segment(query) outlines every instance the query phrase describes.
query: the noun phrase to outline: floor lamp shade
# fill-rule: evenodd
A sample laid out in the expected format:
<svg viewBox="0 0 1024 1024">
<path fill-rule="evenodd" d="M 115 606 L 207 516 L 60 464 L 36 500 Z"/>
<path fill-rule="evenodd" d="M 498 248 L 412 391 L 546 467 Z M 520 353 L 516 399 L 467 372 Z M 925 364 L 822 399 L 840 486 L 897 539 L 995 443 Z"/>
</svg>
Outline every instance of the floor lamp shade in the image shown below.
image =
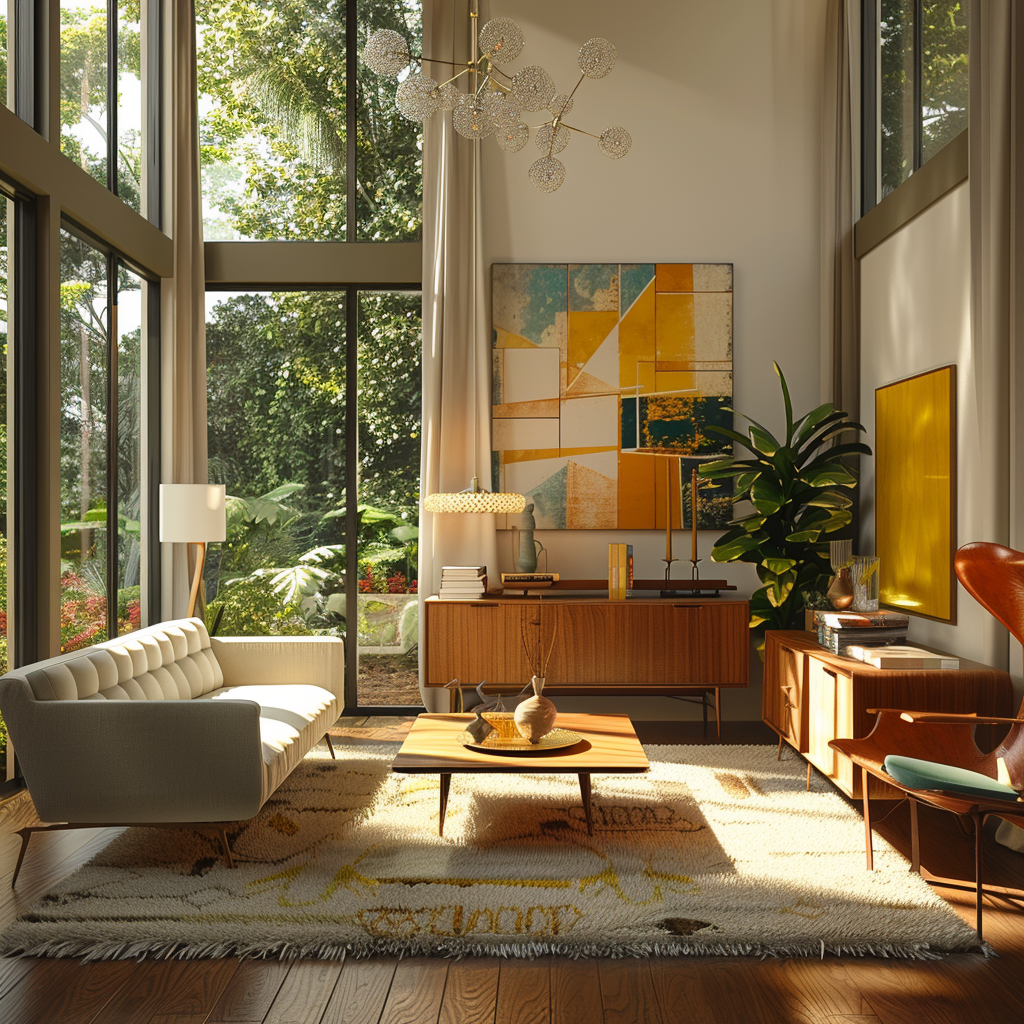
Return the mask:
<svg viewBox="0 0 1024 1024">
<path fill-rule="evenodd" d="M 187 617 L 194 616 L 202 577 L 207 543 L 226 540 L 226 497 L 224 485 L 206 484 L 160 484 L 160 538 L 162 542 L 196 544 L 197 555 L 187 610 Z"/>
<path fill-rule="evenodd" d="M 225 486 L 213 484 L 160 484 L 160 540 L 164 542 L 200 543 L 226 540 L 226 527 Z"/>
</svg>

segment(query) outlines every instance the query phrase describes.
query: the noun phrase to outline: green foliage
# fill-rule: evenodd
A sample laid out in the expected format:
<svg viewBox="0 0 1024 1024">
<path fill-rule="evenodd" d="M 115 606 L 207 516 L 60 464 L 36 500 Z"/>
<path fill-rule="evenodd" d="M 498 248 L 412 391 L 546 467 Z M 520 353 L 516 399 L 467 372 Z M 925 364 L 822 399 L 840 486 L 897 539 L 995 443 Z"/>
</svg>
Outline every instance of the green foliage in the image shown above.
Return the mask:
<svg viewBox="0 0 1024 1024">
<path fill-rule="evenodd" d="M 381 81 L 361 68 L 357 98 L 357 231 L 347 223 L 346 198 L 346 140 L 345 2 L 338 0 L 197 0 L 200 133 L 205 192 L 212 201 L 206 220 L 206 238 L 348 240 L 406 240 L 419 238 L 422 196 L 420 128 L 400 117 L 394 105 L 394 82 Z M 378 27 L 397 29 L 417 46 L 420 30 L 420 4 L 399 0 L 360 3 L 358 32 L 361 44 Z"/>
<path fill-rule="evenodd" d="M 923 114 L 922 148 L 925 159 L 949 142 L 967 126 L 968 106 L 968 38 L 969 4 L 966 0 L 924 0 L 922 5 L 921 102 Z M 881 180 L 883 197 L 895 189 L 913 171 L 913 4 L 905 0 L 882 0 L 880 30 Z"/>
<path fill-rule="evenodd" d="M 751 452 L 751 459 L 728 458 L 701 466 L 699 474 L 709 480 L 734 479 L 734 502 L 748 500 L 754 511 L 733 520 L 731 529 L 713 546 L 712 559 L 718 562 L 742 561 L 754 564 L 763 586 L 751 596 L 751 627 L 757 630 L 792 628 L 798 624 L 804 607 L 804 594 L 819 589 L 830 568 L 828 541 L 821 538 L 849 526 L 852 520 L 850 491 L 857 485 L 856 474 L 847 463 L 849 455 L 872 453 L 868 446 L 857 441 L 840 443 L 840 436 L 865 429 L 827 402 L 795 421 L 787 382 L 778 364 L 773 364 L 780 380 L 785 407 L 786 433 L 782 441 L 760 424 L 744 416 L 750 423 L 747 435 L 722 427 L 709 428 Z"/>
</svg>

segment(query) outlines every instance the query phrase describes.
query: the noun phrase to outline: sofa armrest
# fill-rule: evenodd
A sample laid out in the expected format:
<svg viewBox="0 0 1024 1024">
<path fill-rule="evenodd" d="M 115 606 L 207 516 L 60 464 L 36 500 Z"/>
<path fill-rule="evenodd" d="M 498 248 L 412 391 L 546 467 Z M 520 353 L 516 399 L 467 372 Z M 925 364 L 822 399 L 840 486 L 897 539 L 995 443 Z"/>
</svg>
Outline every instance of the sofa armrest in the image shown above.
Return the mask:
<svg viewBox="0 0 1024 1024">
<path fill-rule="evenodd" d="M 335 694 L 340 710 L 344 708 L 345 646 L 341 638 L 329 636 L 297 637 L 282 636 L 278 637 L 211 637 L 213 652 L 223 670 L 225 685 L 310 684 L 319 686 Z"/>
<path fill-rule="evenodd" d="M 14 678 L 0 683 L 3 711 L 37 812 L 43 821 L 112 824 L 229 821 L 251 818 L 262 805 L 264 779 L 258 705 L 250 701 L 120 701 L 98 700 L 36 701 L 24 680 Z"/>
</svg>

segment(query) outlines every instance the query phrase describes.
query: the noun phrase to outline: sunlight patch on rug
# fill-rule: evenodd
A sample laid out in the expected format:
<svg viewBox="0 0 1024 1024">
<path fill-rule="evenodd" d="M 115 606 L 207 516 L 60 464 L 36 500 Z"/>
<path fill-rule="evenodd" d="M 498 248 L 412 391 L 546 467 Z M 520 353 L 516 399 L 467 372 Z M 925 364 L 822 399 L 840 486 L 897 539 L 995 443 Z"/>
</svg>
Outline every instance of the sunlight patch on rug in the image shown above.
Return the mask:
<svg viewBox="0 0 1024 1024">
<path fill-rule="evenodd" d="M 877 836 L 874 872 L 864 871 L 863 821 L 826 782 L 804 791 L 804 761 L 778 762 L 774 746 L 647 746 L 652 769 L 647 775 L 593 776 L 595 835 L 588 837 L 576 775 L 454 775 L 443 838 L 438 837 L 439 778 L 393 774 L 388 770 L 398 744 L 340 749 L 337 762 L 316 750 L 303 762 L 253 821 L 236 825 L 230 838 L 240 866 L 224 868 L 213 840 L 197 833 L 129 829 L 30 909 L 2 936 L 5 953 L 110 958 L 156 955 L 199 957 L 240 955 L 337 957 L 378 952 L 597 956 L 702 954 L 931 956 L 979 948 L 976 934 Z"/>
</svg>

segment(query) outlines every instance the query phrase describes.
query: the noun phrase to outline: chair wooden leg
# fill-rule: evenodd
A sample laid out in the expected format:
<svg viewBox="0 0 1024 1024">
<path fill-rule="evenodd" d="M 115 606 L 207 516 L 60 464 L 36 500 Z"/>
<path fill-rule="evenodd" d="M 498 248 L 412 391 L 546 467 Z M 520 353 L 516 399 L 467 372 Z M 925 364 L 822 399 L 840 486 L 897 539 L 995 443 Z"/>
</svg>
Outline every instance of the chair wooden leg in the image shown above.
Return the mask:
<svg viewBox="0 0 1024 1024">
<path fill-rule="evenodd" d="M 12 877 L 11 888 L 14 888 L 19 873 L 32 835 L 35 830 L 31 828 L 23 828 L 16 833 L 21 837 L 21 846 L 15 869 Z"/>
<path fill-rule="evenodd" d="M 717 686 L 715 689 L 715 706 L 716 716 L 717 734 L 718 742 L 721 743 L 721 713 L 720 709 L 721 689 Z"/>
<path fill-rule="evenodd" d="M 332 759 L 336 759 L 336 756 L 332 741 L 329 732 L 324 734 L 324 738 L 328 746 L 330 754 Z"/>
<path fill-rule="evenodd" d="M 812 764 L 809 760 L 807 763 L 806 790 L 810 792 L 811 784 L 812 772 L 813 768 Z"/>
<path fill-rule="evenodd" d="M 918 815 L 918 801 L 910 797 L 911 843 L 911 870 L 916 873 L 920 874 L 920 849 Z"/>
<path fill-rule="evenodd" d="M 861 766 L 861 774 L 863 809 L 863 814 L 865 830 L 866 858 L 867 870 L 873 871 L 873 843 L 869 797 L 869 777 L 867 769 Z"/>
<path fill-rule="evenodd" d="M 777 756 L 777 761 L 781 761 L 781 756 L 783 744 L 783 736 L 780 732 L 779 739 L 778 749 Z"/>
<path fill-rule="evenodd" d="M 979 941 L 982 941 L 983 907 L 983 887 L 982 883 L 983 869 L 984 816 L 976 811 L 971 816 L 974 822 L 975 829 L 976 889 L 976 929 Z"/>
</svg>

